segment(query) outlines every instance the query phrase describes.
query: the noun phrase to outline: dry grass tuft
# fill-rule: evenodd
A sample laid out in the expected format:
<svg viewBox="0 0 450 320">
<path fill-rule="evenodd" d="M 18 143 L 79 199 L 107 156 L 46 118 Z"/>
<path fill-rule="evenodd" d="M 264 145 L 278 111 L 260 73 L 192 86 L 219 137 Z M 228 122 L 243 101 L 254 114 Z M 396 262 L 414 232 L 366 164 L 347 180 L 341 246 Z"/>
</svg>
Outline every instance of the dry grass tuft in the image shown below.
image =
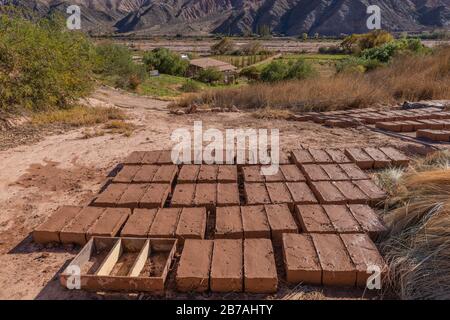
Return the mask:
<svg viewBox="0 0 450 320">
<path fill-rule="evenodd" d="M 448 159 L 448 153 L 438 153 L 426 159 L 419 161 L 402 175 L 397 183 L 394 183 L 397 187 L 388 201 L 384 219 L 389 227 L 389 233 L 384 236 L 380 244 L 381 251 L 390 267 L 388 282 L 390 288 L 403 299 L 450 299 L 450 170 L 442 167 L 442 159 Z"/>
<path fill-rule="evenodd" d="M 96 108 L 84 106 L 77 106 L 68 109 L 48 111 L 34 114 L 32 116 L 31 122 L 36 125 L 42 126 L 55 124 L 58 125 L 65 125 L 75 127 L 90 126 L 107 122 L 113 120 L 123 120 L 127 119 L 126 114 L 120 109 L 111 107 L 109 108 Z"/>
<path fill-rule="evenodd" d="M 294 108 L 301 111 L 318 111 L 360 108 L 372 106 L 377 103 L 390 104 L 406 100 L 415 101 L 427 99 L 450 99 L 450 47 L 437 48 L 434 53 L 427 56 L 401 56 L 394 60 L 389 66 L 364 74 L 352 73 L 340 74 L 328 79 L 318 78 L 270 84 L 256 84 L 240 88 L 232 88 L 216 90 L 210 90 L 202 93 L 187 96 L 178 101 L 179 107 L 188 107 L 194 104 L 200 105 L 206 104 L 212 107 L 230 107 L 234 105 L 241 109 L 268 108 Z"/>
<path fill-rule="evenodd" d="M 293 114 L 291 111 L 284 109 L 265 108 L 262 110 L 256 111 L 252 114 L 255 118 L 259 119 L 270 120 L 287 120 L 291 118 Z"/>
<path fill-rule="evenodd" d="M 130 137 L 135 129 L 137 128 L 134 124 L 120 120 L 115 120 L 107 123 L 104 128 L 110 133 L 117 134 L 122 134 L 125 136 Z"/>
</svg>

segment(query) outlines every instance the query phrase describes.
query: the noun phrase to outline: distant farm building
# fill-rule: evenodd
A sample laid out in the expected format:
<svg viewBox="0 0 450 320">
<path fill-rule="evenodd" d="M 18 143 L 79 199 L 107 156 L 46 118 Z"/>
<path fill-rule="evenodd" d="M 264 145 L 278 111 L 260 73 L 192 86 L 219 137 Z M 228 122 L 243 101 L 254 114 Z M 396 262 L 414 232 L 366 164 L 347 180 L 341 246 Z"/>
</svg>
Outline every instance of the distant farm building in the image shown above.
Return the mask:
<svg viewBox="0 0 450 320">
<path fill-rule="evenodd" d="M 224 82 L 227 83 L 234 82 L 237 73 L 237 69 L 234 65 L 218 60 L 210 58 L 200 58 L 191 60 L 187 73 L 188 77 L 195 77 L 200 71 L 211 68 L 219 71 L 223 74 L 224 78 Z"/>
</svg>

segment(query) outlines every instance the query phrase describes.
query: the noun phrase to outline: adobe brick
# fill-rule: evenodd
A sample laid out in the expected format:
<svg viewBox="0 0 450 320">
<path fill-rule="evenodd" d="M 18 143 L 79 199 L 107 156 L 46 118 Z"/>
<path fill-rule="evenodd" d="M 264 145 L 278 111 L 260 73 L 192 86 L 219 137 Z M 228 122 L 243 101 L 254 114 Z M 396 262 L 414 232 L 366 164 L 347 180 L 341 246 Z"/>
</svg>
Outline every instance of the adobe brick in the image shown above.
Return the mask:
<svg viewBox="0 0 450 320">
<path fill-rule="evenodd" d="M 291 165 L 281 165 L 280 168 L 281 172 L 284 176 L 284 180 L 288 182 L 303 182 L 307 180 L 299 168 L 295 165 L 289 164 Z"/>
<path fill-rule="evenodd" d="M 329 155 L 333 162 L 338 163 L 351 163 L 351 160 L 347 157 L 343 151 L 336 149 L 326 149 L 327 154 Z"/>
<path fill-rule="evenodd" d="M 355 204 L 348 206 L 355 219 L 357 220 L 363 231 L 367 233 L 374 240 L 377 236 L 386 231 L 386 228 L 380 218 L 372 208 L 367 205 Z"/>
<path fill-rule="evenodd" d="M 207 216 L 206 208 L 183 208 L 181 212 L 178 224 L 176 231 L 176 236 L 183 244 L 186 239 L 204 239 L 206 230 Z"/>
<path fill-rule="evenodd" d="M 265 209 L 263 205 L 257 206 L 245 206 L 241 207 L 242 223 L 244 235 L 244 238 L 265 238 L 270 239 L 271 237 L 270 228 Z"/>
<path fill-rule="evenodd" d="M 139 207 L 142 208 L 154 208 L 163 207 L 169 195 L 171 188 L 170 184 L 166 184 L 150 183 L 147 189 L 140 200 Z"/>
<path fill-rule="evenodd" d="M 252 293 L 272 293 L 277 291 L 278 283 L 278 279 L 273 249 L 271 240 L 266 239 L 244 239 L 244 286 L 245 292 Z"/>
<path fill-rule="evenodd" d="M 243 291 L 243 241 L 240 239 L 216 239 L 214 242 L 214 248 L 212 258 L 210 281 L 211 291 L 216 292 L 239 292 Z"/>
<path fill-rule="evenodd" d="M 132 153 L 127 156 L 127 157 L 123 162 L 123 164 L 132 165 L 137 165 L 142 164 L 142 161 L 144 157 L 145 153 L 144 151 L 133 151 Z"/>
<path fill-rule="evenodd" d="M 195 189 L 194 204 L 196 206 L 205 206 L 209 208 L 211 208 L 215 206 L 217 202 L 217 184 L 215 183 L 201 183 L 197 184 Z"/>
<path fill-rule="evenodd" d="M 85 207 L 80 211 L 72 221 L 61 230 L 60 235 L 60 239 L 63 244 L 71 243 L 82 245 L 86 244 L 87 240 L 86 234 L 89 229 L 100 217 L 104 211 L 104 208 L 90 207 Z"/>
<path fill-rule="evenodd" d="M 194 184 L 178 184 L 175 188 L 171 202 L 172 206 L 175 207 L 192 206 L 194 202 L 195 191 L 196 185 Z"/>
<path fill-rule="evenodd" d="M 130 183 L 132 182 L 134 177 L 139 170 L 141 166 L 129 165 L 125 165 L 114 178 L 112 182 L 119 183 Z"/>
<path fill-rule="evenodd" d="M 263 175 L 261 175 L 261 167 L 259 166 L 243 166 L 242 169 L 243 174 L 245 183 L 246 182 L 259 182 L 261 183 L 265 181 L 265 179 Z"/>
<path fill-rule="evenodd" d="M 270 183 L 266 183 L 266 187 L 272 204 L 273 203 L 275 204 L 282 203 L 293 203 L 293 200 L 290 194 L 290 192 L 285 183 L 281 182 L 272 182 Z"/>
<path fill-rule="evenodd" d="M 375 160 L 369 156 L 366 152 L 359 148 L 347 148 L 349 149 L 345 149 L 345 153 L 349 158 L 351 160 L 355 163 L 362 169 L 369 169 L 373 168 Z"/>
<path fill-rule="evenodd" d="M 121 232 L 121 237 L 141 238 L 145 238 L 147 237 L 157 212 L 157 209 L 134 209 L 132 215 L 128 219 Z"/>
<path fill-rule="evenodd" d="M 179 183 L 195 183 L 197 180 L 198 174 L 200 170 L 200 165 L 183 165 L 180 171 L 177 181 Z"/>
<path fill-rule="evenodd" d="M 317 198 L 321 204 L 344 204 L 347 200 L 345 196 L 330 182 L 324 181 L 320 181 L 311 183 L 311 188 Z"/>
<path fill-rule="evenodd" d="M 36 228 L 33 232 L 33 240 L 37 243 L 43 244 L 55 242 L 56 243 L 60 242 L 60 231 L 74 219 L 79 213 L 82 209 L 82 207 L 72 206 L 62 206 L 57 209 L 45 222 Z"/>
<path fill-rule="evenodd" d="M 176 233 L 178 223 L 181 211 L 181 208 L 163 208 L 159 209 L 151 226 L 149 232 L 149 237 L 158 238 L 174 238 Z"/>
<path fill-rule="evenodd" d="M 106 209 L 95 223 L 91 226 L 87 232 L 87 240 L 94 236 L 101 237 L 113 237 L 117 236 L 120 230 L 127 220 L 131 213 L 131 209 L 121 208 L 106 208 Z"/>
<path fill-rule="evenodd" d="M 155 175 L 159 168 L 159 166 L 155 165 L 142 165 L 134 176 L 133 178 L 133 182 L 136 183 L 151 183 Z"/>
<path fill-rule="evenodd" d="M 165 164 L 174 164 L 172 158 L 171 151 L 169 150 L 162 150 L 159 155 L 158 160 L 157 158 L 156 164 L 164 165 Z"/>
<path fill-rule="evenodd" d="M 369 199 L 368 198 L 352 181 L 334 181 L 333 184 L 342 193 L 346 199 L 346 203 L 358 204 L 362 204 L 367 203 Z"/>
<path fill-rule="evenodd" d="M 219 166 L 217 165 L 201 165 L 197 180 L 199 182 L 203 182 L 212 183 L 217 182 L 218 170 Z"/>
<path fill-rule="evenodd" d="M 350 179 L 349 177 L 341 167 L 337 164 L 328 164 L 324 165 L 321 165 L 321 167 L 326 173 L 330 179 L 330 180 L 337 181 L 349 180 Z"/>
<path fill-rule="evenodd" d="M 383 190 L 376 185 L 372 180 L 360 180 L 352 182 L 359 187 L 363 192 L 367 196 L 371 203 L 376 203 L 381 201 L 385 199 L 387 195 L 386 194 Z"/>
<path fill-rule="evenodd" d="M 126 190 L 128 188 L 129 184 L 124 184 L 117 183 L 113 184 L 110 184 L 103 192 L 99 194 L 95 200 L 94 199 L 93 205 L 97 206 L 106 207 L 115 207 L 120 199 L 122 195 Z"/>
<path fill-rule="evenodd" d="M 353 163 L 348 163 L 350 164 L 340 164 L 341 169 L 346 173 L 350 180 L 360 180 L 369 179 L 369 176 L 361 169 L 357 165 Z"/>
<path fill-rule="evenodd" d="M 332 163 L 333 161 L 327 153 L 327 152 L 321 149 L 309 149 L 309 151 L 315 163 L 320 164 L 328 163 Z"/>
<path fill-rule="evenodd" d="M 304 164 L 306 165 L 301 165 L 302 170 L 308 180 L 313 181 L 326 181 L 330 180 L 330 178 L 320 165 L 314 164 Z"/>
<path fill-rule="evenodd" d="M 140 201 L 145 193 L 149 185 L 147 184 L 130 184 L 121 197 L 117 203 L 117 207 L 128 208 L 138 208 L 139 206 Z"/>
<path fill-rule="evenodd" d="M 246 203 L 250 205 L 266 204 L 270 203 L 270 198 L 265 185 L 264 183 L 245 183 L 244 185 L 244 189 L 245 193 Z"/>
<path fill-rule="evenodd" d="M 286 185 L 289 190 L 294 203 L 297 204 L 313 204 L 318 203 L 318 201 L 314 195 L 313 192 L 308 185 L 304 182 L 287 182 Z"/>
<path fill-rule="evenodd" d="M 178 167 L 175 165 L 163 165 L 158 168 L 158 169 L 153 178 L 152 182 L 157 183 L 165 183 L 172 184 L 178 172 Z"/>
<path fill-rule="evenodd" d="M 221 207 L 216 209 L 216 216 L 215 239 L 243 239 L 243 229 L 241 213 L 239 205 L 233 207 Z"/>
<path fill-rule="evenodd" d="M 386 271 L 386 265 L 377 248 L 367 235 L 363 234 L 341 234 L 340 236 L 356 269 L 357 273 L 356 283 L 358 287 L 365 288 L 367 285 L 367 280 L 372 273 L 372 271 L 368 272 L 370 267 L 375 266 L 379 267 L 382 272 L 381 277 L 384 278 Z"/>
<path fill-rule="evenodd" d="M 333 226 L 337 233 L 351 233 L 362 232 L 362 230 L 350 211 L 347 206 L 343 205 L 324 205 L 323 207 Z"/>
<path fill-rule="evenodd" d="M 299 149 L 301 150 L 296 150 L 292 151 L 292 158 L 295 164 L 296 163 L 297 165 L 302 164 L 313 164 L 314 162 L 314 160 L 308 150 L 304 149 Z"/>
<path fill-rule="evenodd" d="M 220 165 L 218 169 L 217 181 L 220 183 L 235 183 L 238 181 L 237 166 L 233 165 Z"/>
<path fill-rule="evenodd" d="M 338 286 L 355 286 L 357 275 L 356 268 L 353 263 L 347 252 L 347 250 L 339 236 L 335 234 L 311 234 L 312 239 L 317 252 L 320 264 L 323 271 L 322 276 L 322 281 L 323 285 Z"/>
<path fill-rule="evenodd" d="M 281 243 L 283 233 L 298 233 L 298 229 L 292 214 L 289 209 L 288 205 L 284 204 L 279 205 L 265 205 L 265 208 L 272 236 L 274 243 Z"/>
<path fill-rule="evenodd" d="M 160 155 L 160 151 L 146 151 L 144 155 L 142 160 L 142 164 L 157 164 L 158 159 Z"/>
<path fill-rule="evenodd" d="M 239 205 L 240 203 L 238 184 L 236 182 L 232 183 L 219 183 L 217 186 L 217 206 L 232 206 Z"/>
<path fill-rule="evenodd" d="M 409 158 L 405 155 L 396 149 L 391 147 L 386 147 L 384 148 L 380 148 L 380 149 L 385 155 L 391 159 L 393 165 L 398 166 L 407 166 L 409 163 Z"/>
<path fill-rule="evenodd" d="M 374 167 L 375 169 L 388 167 L 391 163 L 391 160 L 382 152 L 378 149 L 369 147 L 368 148 L 364 148 L 364 150 L 370 157 L 374 159 Z"/>
<path fill-rule="evenodd" d="M 295 208 L 295 212 L 298 220 L 300 224 L 302 232 L 313 233 L 329 233 L 336 232 L 328 216 L 325 211 L 321 205 L 297 205 Z"/>
<path fill-rule="evenodd" d="M 322 269 L 313 243 L 309 234 L 283 234 L 283 257 L 287 281 L 294 284 L 303 283 L 317 285 L 321 285 L 322 279 Z"/>
<path fill-rule="evenodd" d="M 205 240 L 187 239 L 185 242 L 177 271 L 176 278 L 177 289 L 182 292 L 188 292 L 192 291 L 199 292 L 206 292 L 209 288 L 210 271 L 214 244 L 212 240 Z"/>
</svg>

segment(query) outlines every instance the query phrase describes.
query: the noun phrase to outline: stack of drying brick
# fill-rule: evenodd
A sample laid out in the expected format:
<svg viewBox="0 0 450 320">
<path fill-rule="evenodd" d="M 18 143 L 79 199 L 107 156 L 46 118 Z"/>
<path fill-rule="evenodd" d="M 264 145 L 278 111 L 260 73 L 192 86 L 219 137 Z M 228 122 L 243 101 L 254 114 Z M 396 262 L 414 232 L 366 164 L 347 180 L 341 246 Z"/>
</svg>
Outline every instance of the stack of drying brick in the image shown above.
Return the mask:
<svg viewBox="0 0 450 320">
<path fill-rule="evenodd" d="M 352 247 L 353 235 L 361 247 L 371 253 L 366 263 L 377 263 L 381 260 L 370 239 L 383 232 L 384 228 L 374 211 L 367 205 L 381 200 L 386 196 L 355 163 L 366 164 L 351 152 L 350 157 L 340 150 L 310 150 L 293 151 L 291 158 L 283 153 L 279 172 L 275 175 L 263 175 L 259 164 L 233 165 L 173 165 L 168 151 L 133 152 L 124 162 L 120 170 L 88 207 L 62 207 L 33 233 L 34 240 L 40 243 L 57 242 L 84 245 L 93 237 L 151 238 L 177 239 L 181 256 L 175 279 L 180 291 L 257 292 L 276 292 L 278 283 L 278 276 L 274 253 L 283 250 L 285 268 L 289 281 L 318 284 L 353 285 L 362 284 L 364 263 L 361 259 L 366 253 L 357 250 L 360 246 Z M 370 167 L 377 167 L 382 160 L 369 151 L 372 157 Z M 315 273 L 313 280 L 302 275 Z"/>
</svg>

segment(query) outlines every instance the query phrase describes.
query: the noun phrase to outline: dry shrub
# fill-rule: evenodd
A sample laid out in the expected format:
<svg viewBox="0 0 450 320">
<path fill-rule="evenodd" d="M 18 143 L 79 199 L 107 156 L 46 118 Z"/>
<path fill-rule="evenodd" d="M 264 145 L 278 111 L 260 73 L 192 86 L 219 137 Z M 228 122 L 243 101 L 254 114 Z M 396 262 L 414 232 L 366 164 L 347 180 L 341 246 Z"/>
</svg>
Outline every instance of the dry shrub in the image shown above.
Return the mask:
<svg viewBox="0 0 450 320">
<path fill-rule="evenodd" d="M 292 117 L 292 112 L 288 110 L 284 109 L 265 108 L 265 109 L 253 112 L 253 116 L 258 119 L 273 120 L 286 120 Z"/>
<path fill-rule="evenodd" d="M 406 100 L 417 101 L 424 99 L 450 99 L 450 47 L 443 47 L 435 50 L 432 54 L 425 56 L 399 56 L 389 65 L 380 69 L 364 74 L 353 73 L 336 75 L 332 78 L 318 78 L 269 84 L 254 84 L 246 87 L 215 90 L 210 90 L 197 95 L 192 95 L 182 98 L 177 104 L 182 107 L 188 107 L 194 104 L 207 104 L 213 107 L 230 107 L 234 105 L 241 109 L 267 108 L 293 108 L 304 111 L 312 110 L 316 111 L 346 109 L 369 107 L 377 103 L 387 104 Z"/>
<path fill-rule="evenodd" d="M 448 154 L 437 153 L 435 156 L 418 162 L 404 173 L 397 185 L 397 191 L 389 200 L 384 219 L 389 228 L 389 232 L 383 238 L 380 244 L 380 248 L 390 268 L 388 280 L 389 288 L 404 299 L 450 299 L 450 170 L 442 168 L 442 159 L 448 159 Z M 424 162 L 428 162 L 427 169 L 423 167 Z M 436 167 L 428 164 L 435 163 Z"/>
</svg>

